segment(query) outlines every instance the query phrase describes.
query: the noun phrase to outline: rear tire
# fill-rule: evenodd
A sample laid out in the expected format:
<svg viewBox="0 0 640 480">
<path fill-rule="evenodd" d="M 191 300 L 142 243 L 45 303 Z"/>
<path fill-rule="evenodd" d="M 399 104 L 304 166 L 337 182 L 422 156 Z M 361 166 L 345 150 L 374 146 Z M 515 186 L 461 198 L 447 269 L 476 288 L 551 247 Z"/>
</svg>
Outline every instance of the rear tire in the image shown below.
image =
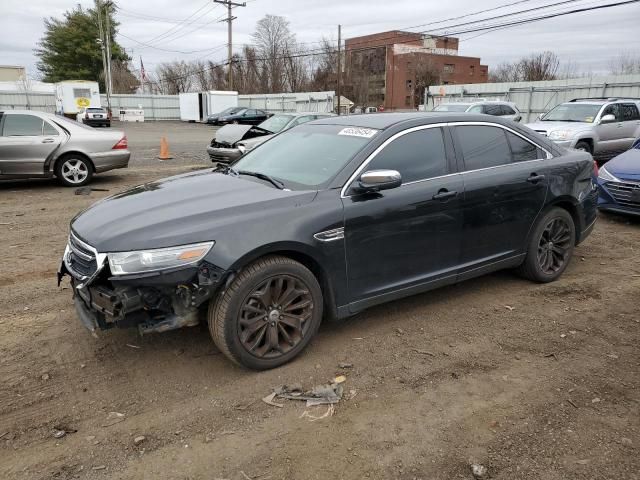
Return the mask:
<svg viewBox="0 0 640 480">
<path fill-rule="evenodd" d="M 317 331 L 322 319 L 323 297 L 317 278 L 305 266 L 287 257 L 279 256 L 269 256 L 260 259 L 243 269 L 222 294 L 210 302 L 208 317 L 209 330 L 215 344 L 227 357 L 236 363 L 255 370 L 263 370 L 273 368 L 288 362 L 300 353 L 308 344 Z"/>
<path fill-rule="evenodd" d="M 93 166 L 89 160 L 79 155 L 70 154 L 59 159 L 56 164 L 55 169 L 55 174 L 57 178 L 64 186 L 73 187 L 78 187 L 86 185 L 91 181 L 93 174 Z"/>
<path fill-rule="evenodd" d="M 564 272 L 571 259 L 575 244 L 575 225 L 572 217 L 565 209 L 554 207 L 543 215 L 536 223 L 528 242 L 525 260 L 517 270 L 520 275 L 530 280 L 541 283 L 546 283 L 554 281 Z"/>
</svg>

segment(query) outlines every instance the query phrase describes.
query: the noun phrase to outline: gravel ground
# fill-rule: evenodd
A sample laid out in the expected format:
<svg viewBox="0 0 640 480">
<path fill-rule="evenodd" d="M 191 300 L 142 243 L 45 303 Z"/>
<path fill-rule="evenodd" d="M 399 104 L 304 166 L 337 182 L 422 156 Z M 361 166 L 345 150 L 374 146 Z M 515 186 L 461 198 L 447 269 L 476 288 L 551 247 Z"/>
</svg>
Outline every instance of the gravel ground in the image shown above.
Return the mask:
<svg viewBox="0 0 640 480">
<path fill-rule="evenodd" d="M 316 479 L 471 479 L 470 462 L 483 463 L 493 479 L 640 479 L 640 375 L 638 295 L 640 284 L 640 221 L 602 214 L 591 237 L 575 251 L 573 262 L 560 280 L 548 285 L 532 284 L 505 271 L 368 310 L 343 323 L 323 325 L 309 348 L 292 363 L 271 371 L 256 373 L 233 366 L 214 347 L 204 327 L 139 337 L 134 330 L 113 330 L 92 338 L 76 319 L 67 282 L 57 288 L 54 275 L 66 240 L 69 219 L 92 203 L 135 184 L 207 165 L 203 152 L 212 130 L 202 125 L 178 124 L 125 125 L 134 154 L 131 168 L 97 176 L 93 186 L 110 190 L 81 197 L 49 180 L 0 183 L 0 381 L 0 478 L 5 479 Z M 303 412 L 322 417 L 327 407 L 306 408 L 301 402 L 284 401 L 281 409 L 260 401 L 276 385 L 302 383 L 306 388 L 327 381 L 339 373 L 346 374 L 345 396 L 332 415 L 312 422 Z M 158 137 L 165 133 L 176 158 L 166 162 L 156 161 Z M 62 438 L 53 437 L 60 429 L 67 432 Z"/>
</svg>

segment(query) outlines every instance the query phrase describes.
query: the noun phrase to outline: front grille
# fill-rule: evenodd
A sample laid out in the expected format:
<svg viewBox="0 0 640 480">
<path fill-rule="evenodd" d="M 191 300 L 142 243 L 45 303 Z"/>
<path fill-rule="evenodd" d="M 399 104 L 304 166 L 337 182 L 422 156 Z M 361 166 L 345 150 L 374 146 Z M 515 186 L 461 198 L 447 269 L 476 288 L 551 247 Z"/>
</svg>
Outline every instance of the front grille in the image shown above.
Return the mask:
<svg viewBox="0 0 640 480">
<path fill-rule="evenodd" d="M 631 207 L 640 208 L 640 183 L 622 182 L 606 182 L 605 185 L 612 197 L 621 205 Z"/>
<path fill-rule="evenodd" d="M 67 268 L 80 277 L 90 277 L 95 273 L 98 267 L 96 256 L 90 246 L 81 241 L 72 234 L 69 237 L 69 253 L 66 260 Z"/>
</svg>

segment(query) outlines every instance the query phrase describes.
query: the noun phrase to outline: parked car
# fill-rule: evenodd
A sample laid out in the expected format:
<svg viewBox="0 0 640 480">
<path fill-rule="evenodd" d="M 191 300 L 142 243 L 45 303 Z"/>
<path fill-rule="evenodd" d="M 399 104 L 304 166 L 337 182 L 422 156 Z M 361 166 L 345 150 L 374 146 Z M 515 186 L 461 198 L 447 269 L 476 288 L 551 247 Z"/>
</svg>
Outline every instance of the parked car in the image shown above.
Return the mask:
<svg viewBox="0 0 640 480">
<path fill-rule="evenodd" d="M 444 103 L 435 107 L 433 111 L 440 112 L 454 112 L 479 113 L 506 118 L 518 122 L 523 118 L 515 103 L 503 101 L 479 101 L 477 102 Z"/>
<path fill-rule="evenodd" d="M 537 122 L 528 124 L 526 126 L 564 147 L 573 148 L 595 154 L 606 152 L 627 150 L 640 135 L 640 101 L 632 99 L 612 98 L 578 98 L 558 105 L 547 113 L 541 116 Z"/>
<path fill-rule="evenodd" d="M 126 135 L 122 131 L 112 130 L 99 131 L 64 117 L 42 112 L 11 110 L 0 112 L 0 179 L 51 177 L 55 176 L 63 185 L 75 187 L 85 185 L 90 182 L 94 174 L 128 166 L 130 154 Z"/>
<path fill-rule="evenodd" d="M 226 125 L 218 130 L 207 149 L 210 158 L 212 162 L 230 163 L 241 157 L 245 153 L 277 134 L 295 126 L 317 119 L 334 115 L 330 113 L 302 112 L 288 113 L 276 114 L 256 126 L 238 125 Z"/>
<path fill-rule="evenodd" d="M 598 207 L 602 210 L 612 211 L 625 214 L 640 215 L 640 140 L 637 140 L 631 149 L 605 163 L 599 170 L 598 178 L 599 192 Z"/>
<path fill-rule="evenodd" d="M 230 107 L 216 114 L 208 115 L 206 123 L 208 124 L 217 125 L 219 118 L 224 117 L 228 115 L 234 115 L 239 112 L 246 110 L 242 107 Z"/>
<path fill-rule="evenodd" d="M 90 107 L 81 110 L 76 116 L 76 120 L 86 125 L 95 126 L 100 126 L 111 127 L 111 116 L 109 112 L 104 108 L 100 107 Z"/>
<path fill-rule="evenodd" d="M 242 108 L 231 113 L 219 116 L 214 124 L 216 125 L 237 124 L 241 124 L 256 125 L 262 122 L 271 116 L 272 114 L 262 110 L 246 108 Z"/>
<path fill-rule="evenodd" d="M 564 149 L 508 120 L 468 114 L 381 113 L 376 115 L 342 116 L 313 121 L 281 133 L 239 159 L 232 167 L 196 171 L 147 184 L 98 202 L 74 218 L 57 279 L 70 274 L 77 314 L 90 330 L 137 325 L 142 334 L 197 324 L 200 310 L 205 310 L 213 341 L 230 360 L 254 369 L 272 368 L 291 360 L 303 350 L 317 330 L 322 318 L 342 319 L 372 306 L 505 268 L 517 268 L 522 275 L 539 283 L 556 280 L 569 264 L 575 246 L 589 235 L 596 220 L 597 192 L 593 160 L 588 153 Z"/>
</svg>

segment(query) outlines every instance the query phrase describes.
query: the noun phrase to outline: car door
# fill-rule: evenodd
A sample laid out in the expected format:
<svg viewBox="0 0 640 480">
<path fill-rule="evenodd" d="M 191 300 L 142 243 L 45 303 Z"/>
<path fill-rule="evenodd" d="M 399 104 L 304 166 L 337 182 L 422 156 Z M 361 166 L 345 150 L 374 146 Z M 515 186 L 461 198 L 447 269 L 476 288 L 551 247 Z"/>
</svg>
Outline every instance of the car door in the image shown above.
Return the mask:
<svg viewBox="0 0 640 480">
<path fill-rule="evenodd" d="M 600 152 L 605 151 L 609 151 L 623 149 L 625 144 L 624 137 L 622 113 L 621 105 L 616 103 L 605 106 L 602 110 L 596 122 L 600 122 L 603 117 L 607 115 L 614 115 L 616 121 L 608 123 L 598 123 L 595 128 L 598 136 L 598 141 L 595 150 Z"/>
<path fill-rule="evenodd" d="M 624 138 L 624 143 L 623 148 L 630 148 L 634 141 L 640 134 L 640 114 L 638 107 L 635 103 L 630 102 L 628 103 L 621 104 L 622 114 L 622 131 Z"/>
<path fill-rule="evenodd" d="M 400 132 L 383 143 L 354 175 L 351 185 L 366 171 L 385 169 L 398 170 L 404 179 L 400 187 L 375 193 L 358 194 L 349 189 L 349 182 L 343 193 L 345 242 L 346 248 L 349 293 L 354 311 L 367 304 L 367 299 L 384 296 L 400 289 L 415 287 L 422 288 L 427 284 L 438 285 L 454 281 L 460 253 L 460 230 L 462 226 L 461 202 L 463 185 L 461 175 L 453 173 L 454 161 L 450 138 L 445 145 L 447 130 L 440 126 L 422 126 Z"/>
<path fill-rule="evenodd" d="M 50 123 L 36 115 L 23 113 L 17 114 L 5 112 L 0 125 L 0 175 L 44 176 L 44 166 L 46 160 L 62 142 L 62 133 Z"/>
<path fill-rule="evenodd" d="M 464 218 L 461 248 L 461 268 L 467 273 L 511 258 L 522 253 L 531 226 L 544 205 L 548 184 L 546 176 L 545 152 L 522 135 L 498 125 L 478 124 L 461 124 L 453 128 L 454 141 L 463 177 L 465 193 L 463 206 Z"/>
</svg>

